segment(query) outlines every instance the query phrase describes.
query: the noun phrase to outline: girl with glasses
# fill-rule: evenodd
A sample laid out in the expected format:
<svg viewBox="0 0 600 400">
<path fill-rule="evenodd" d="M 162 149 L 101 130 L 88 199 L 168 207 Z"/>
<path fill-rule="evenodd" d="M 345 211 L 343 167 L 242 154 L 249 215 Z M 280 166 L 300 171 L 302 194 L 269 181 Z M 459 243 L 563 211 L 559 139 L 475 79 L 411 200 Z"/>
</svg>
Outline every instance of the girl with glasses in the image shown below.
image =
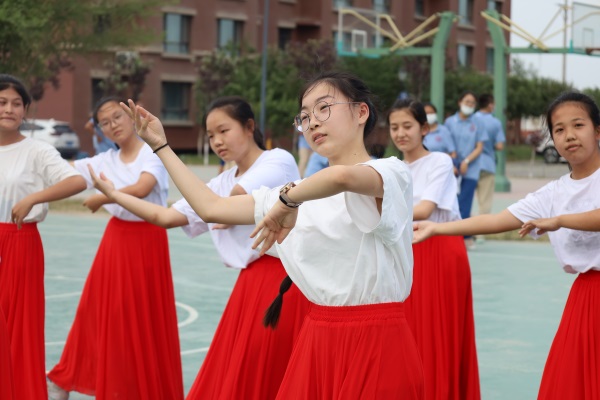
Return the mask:
<svg viewBox="0 0 600 400">
<path fill-rule="evenodd" d="M 291 279 L 284 280 L 279 294 L 265 321 L 275 326 L 286 288 L 292 280 L 312 304 L 300 332 L 278 394 L 277 399 L 315 399 L 390 398 L 421 399 L 423 395 L 423 373 L 417 349 L 404 314 L 403 302 L 410 292 L 412 280 L 412 184 L 409 169 L 397 158 L 371 160 L 364 144 L 364 136 L 371 132 L 378 120 L 368 87 L 356 77 L 343 73 L 324 73 L 308 83 L 299 96 L 300 111 L 307 115 L 309 122 L 297 119 L 296 123 L 313 149 L 328 159 L 331 166 L 302 181 L 291 182 L 275 189 L 262 188 L 249 195 L 222 197 L 217 196 L 183 164 L 168 146 L 161 123 L 156 117 L 130 102 L 129 107 L 140 136 L 154 149 L 161 149 L 158 154 L 186 199 L 203 220 L 229 224 L 257 224 L 253 234 L 261 251 L 279 257 Z M 119 192 L 106 190 L 111 197 L 119 196 Z M 315 109 L 322 101 L 327 104 Z"/>
<path fill-rule="evenodd" d="M 12 75 L 0 74 L 0 399 L 35 400 L 46 398 L 44 325 L 45 311 L 44 282 L 44 252 L 37 224 L 45 220 L 48 210 L 48 202 L 68 197 L 85 189 L 85 183 L 82 177 L 63 159 L 55 148 L 44 142 L 23 136 L 19 130 L 31 103 L 31 98 L 23 83 Z"/>
<path fill-rule="evenodd" d="M 145 222 L 101 193 L 97 193 L 85 200 L 84 205 L 94 212 L 103 206 L 112 216 L 108 223 L 83 289 L 75 317 L 59 362 L 49 373 L 48 393 L 50 400 L 67 400 L 69 391 L 75 391 L 101 399 L 183 399 L 183 385 L 176 311 L 166 229 Z M 112 149 L 90 158 L 74 161 L 75 170 L 80 171 L 91 189 L 92 183 L 88 165 L 112 179 L 119 190 L 157 205 L 165 206 L 168 192 L 168 175 L 160 160 L 145 143 L 136 136 L 133 123 L 121 108 L 117 98 L 109 97 L 101 100 L 95 107 L 94 118 L 105 134 L 119 146 L 119 150 Z"/>
<path fill-rule="evenodd" d="M 414 276 L 411 294 L 405 302 L 408 322 L 413 332 L 422 359 L 425 376 L 425 398 L 433 400 L 461 399 L 470 400 L 480 399 L 478 367 L 476 350 L 470 267 L 466 250 L 461 235 L 429 239 L 413 246 L 414 260 Z M 431 152 L 425 148 L 424 139 L 429 136 L 426 109 L 421 103 L 408 99 L 398 101 L 393 105 L 388 117 L 391 138 L 395 146 L 402 152 L 413 179 L 413 220 L 418 221 L 425 220 L 439 222 L 461 220 L 456 193 L 456 181 L 451 157 L 441 152 Z"/>
<path fill-rule="evenodd" d="M 222 260 L 228 267 L 241 270 L 204 362 L 186 399 L 230 399 L 267 400 L 275 398 L 291 353 L 293 345 L 308 309 L 309 303 L 296 287 L 292 287 L 285 306 L 286 315 L 276 330 L 267 329 L 260 323 L 265 311 L 277 293 L 278 286 L 286 274 L 279 259 L 266 255 L 261 257 L 252 247 L 251 233 L 254 225 L 228 226 L 206 222 L 197 215 L 185 199 L 181 199 L 170 208 L 152 204 L 124 193 L 112 196 L 116 202 L 147 221 L 166 228 L 181 227 L 191 238 L 209 232 Z M 222 97 L 210 104 L 204 119 L 204 125 L 212 150 L 226 162 L 234 161 L 236 166 L 223 172 L 206 185 L 219 196 L 235 196 L 244 195 L 262 187 L 273 187 L 301 179 L 293 155 L 281 149 L 265 150 L 262 134 L 256 125 L 253 111 L 246 101 L 238 97 Z"/>
</svg>

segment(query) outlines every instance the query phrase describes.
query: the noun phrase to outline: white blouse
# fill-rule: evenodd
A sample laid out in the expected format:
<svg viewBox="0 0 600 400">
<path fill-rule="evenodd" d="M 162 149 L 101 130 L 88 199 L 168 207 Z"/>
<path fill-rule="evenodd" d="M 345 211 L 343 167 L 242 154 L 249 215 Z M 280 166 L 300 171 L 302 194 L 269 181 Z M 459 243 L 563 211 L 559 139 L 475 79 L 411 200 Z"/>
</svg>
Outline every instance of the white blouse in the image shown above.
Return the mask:
<svg viewBox="0 0 600 400">
<path fill-rule="evenodd" d="M 13 206 L 28 195 L 41 191 L 69 177 L 80 174 L 68 164 L 54 147 L 42 141 L 30 138 L 26 138 L 18 142 L 10 145 L 0 146 L 0 223 L 11 223 L 11 213 Z M 40 222 L 44 220 L 48 211 L 48 203 L 35 205 L 26 217 L 23 222 Z"/>
<path fill-rule="evenodd" d="M 539 218 L 546 218 L 566 214 L 585 212 L 600 208 L 600 198 L 597 191 L 600 186 L 600 168 L 591 175 L 585 178 L 577 180 L 572 179 L 569 174 L 547 184 L 537 191 L 529 194 L 523 199 L 507 208 L 516 218 L 523 222 Z M 600 232 L 589 232 L 563 228 L 548 233 L 554 252 L 565 272 L 572 273 L 585 272 L 591 269 L 600 270 Z M 532 231 L 532 236 L 538 238 L 536 234 Z"/>
<path fill-rule="evenodd" d="M 264 151 L 261 155 L 243 175 L 237 176 L 237 166 L 225 171 L 210 181 L 207 185 L 210 189 L 220 196 L 225 197 L 229 196 L 234 186 L 239 185 L 249 194 L 263 186 L 270 188 L 283 185 L 288 182 L 300 179 L 299 173 L 294 157 L 288 152 L 281 149 L 274 149 L 268 151 Z M 195 212 L 185 199 L 181 199 L 173 205 L 174 209 L 186 216 L 189 224 L 181 227 L 189 237 L 195 237 L 208 231 L 209 232 L 221 259 L 226 266 L 234 268 L 242 269 L 259 257 L 259 253 L 251 248 L 254 239 L 249 238 L 255 225 L 243 225 L 233 226 L 227 229 L 213 230 L 214 223 L 205 223 Z"/>
<path fill-rule="evenodd" d="M 138 182 L 142 173 L 145 172 L 149 173 L 156 179 L 157 183 L 152 190 L 143 200 L 159 205 L 166 206 L 167 202 L 168 188 L 169 183 L 167 171 L 158 156 L 152 152 L 151 148 L 145 143 L 140 150 L 135 160 L 129 163 L 124 163 L 120 158 L 120 150 L 111 149 L 101 153 L 93 157 L 75 161 L 74 166 L 83 176 L 86 180 L 88 189 L 94 187 L 88 169 L 88 164 L 91 165 L 96 175 L 98 175 L 102 172 L 113 182 L 117 190 L 134 184 Z M 120 219 L 130 221 L 141 221 L 143 220 L 114 202 L 103 206 L 110 214 Z"/>
<path fill-rule="evenodd" d="M 428 219 L 435 222 L 449 222 L 461 219 L 457 196 L 457 181 L 453 171 L 453 165 L 451 157 L 445 153 L 437 152 L 431 152 L 431 153 L 411 163 L 407 164 L 411 172 L 413 180 L 413 202 L 416 206 L 421 200 L 427 200 L 436 204 L 436 207 Z"/>
<path fill-rule="evenodd" d="M 300 206 L 296 225 L 282 244 L 275 244 L 268 253 L 280 258 L 290 277 L 311 302 L 322 305 L 335 306 L 344 306 L 404 301 L 411 291 L 413 260 L 412 247 L 412 179 L 407 166 L 395 157 L 385 159 L 372 160 L 362 164 L 376 170 L 382 178 L 384 191 L 381 215 L 378 211 L 374 197 L 347 192 L 321 199 L 309 201 Z M 259 222 L 279 198 L 279 188 L 272 189 L 262 188 L 252 193 L 255 200 L 255 221 Z"/>
</svg>

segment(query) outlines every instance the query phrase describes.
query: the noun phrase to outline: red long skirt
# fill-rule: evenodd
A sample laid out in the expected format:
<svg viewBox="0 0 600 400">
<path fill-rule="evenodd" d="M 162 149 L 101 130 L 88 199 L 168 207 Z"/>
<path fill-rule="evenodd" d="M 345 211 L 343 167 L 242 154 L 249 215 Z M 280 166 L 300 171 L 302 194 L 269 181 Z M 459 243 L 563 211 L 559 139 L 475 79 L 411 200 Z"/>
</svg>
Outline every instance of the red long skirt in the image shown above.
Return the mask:
<svg viewBox="0 0 600 400">
<path fill-rule="evenodd" d="M 68 391 L 75 391 L 96 396 L 97 400 L 112 399 L 143 400 L 152 399 L 183 399 L 183 384 L 175 303 L 166 230 L 145 222 L 131 222 L 112 218 L 108 224 L 84 287 L 76 315 L 60 360 L 48 376 L 55 384 Z"/>
<path fill-rule="evenodd" d="M 218 400 L 271 400 L 275 398 L 286 369 L 294 344 L 310 305 L 303 294 L 293 285 L 285 295 L 280 319 L 276 329 L 266 328 L 262 325 L 262 320 L 267 308 L 277 296 L 280 284 L 287 275 L 279 259 L 268 256 L 263 256 L 241 271 L 201 368 L 195 382 L 187 396 L 187 400 L 205 399 Z"/>
<path fill-rule="evenodd" d="M 385 303 L 369 305 L 336 307 L 313 305 L 310 312 L 306 318 L 276 399 L 285 400 L 345 400 L 364 399 L 375 400 L 400 399 L 407 400 L 424 398 L 423 375 L 422 366 L 414 339 L 405 318 L 403 303 Z"/>
<path fill-rule="evenodd" d="M 14 400 L 14 380 L 12 372 L 10 344 L 8 338 L 8 334 L 2 309 L 0 307 L 0 399 L 7 400 Z"/>
<path fill-rule="evenodd" d="M 44 257 L 41 239 L 35 223 L 25 224 L 18 231 L 16 224 L 0 223 L 0 307 L 5 317 L 12 362 L 12 369 L 14 380 L 15 398 L 21 400 L 38 400 L 47 398 L 47 390 L 45 376 L 45 354 L 44 331 L 45 304 L 44 283 Z"/>
<path fill-rule="evenodd" d="M 425 398 L 429 400 L 480 400 L 480 393 L 473 310 L 470 266 L 463 238 L 458 236 L 440 237 L 431 238 L 421 243 L 413 245 L 414 265 L 412 292 L 405 302 L 407 319 L 415 338 L 423 364 L 425 380 Z"/>
<path fill-rule="evenodd" d="M 538 399 L 543 400 L 560 399 L 595 400 L 600 399 L 600 271 L 592 270 L 578 275 L 571 289 L 559 327 L 552 344 L 542 378 Z"/>
</svg>

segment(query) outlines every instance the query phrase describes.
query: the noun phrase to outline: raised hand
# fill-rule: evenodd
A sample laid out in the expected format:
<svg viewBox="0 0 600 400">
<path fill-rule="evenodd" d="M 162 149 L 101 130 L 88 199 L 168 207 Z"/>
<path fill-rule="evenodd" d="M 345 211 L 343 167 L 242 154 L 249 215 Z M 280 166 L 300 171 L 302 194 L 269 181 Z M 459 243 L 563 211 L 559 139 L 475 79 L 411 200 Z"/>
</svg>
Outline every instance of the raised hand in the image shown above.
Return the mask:
<svg viewBox="0 0 600 400">
<path fill-rule="evenodd" d="M 138 136 L 140 137 L 154 150 L 167 143 L 166 136 L 162 124 L 158 118 L 142 107 L 134 103 L 130 98 L 127 105 L 121 101 L 120 106 L 134 122 L 135 129 Z"/>
<path fill-rule="evenodd" d="M 276 241 L 281 244 L 295 225 L 297 217 L 298 209 L 285 206 L 282 202 L 277 201 L 265 216 L 261 222 L 257 224 L 254 230 L 250 236 L 252 238 L 256 237 L 252 247 L 254 249 L 261 245 L 260 256 L 264 255 L 272 246 Z"/>
<path fill-rule="evenodd" d="M 542 235 L 550 231 L 554 231 L 559 230 L 560 226 L 558 222 L 558 217 L 553 217 L 551 218 L 542 218 L 534 220 L 529 221 L 523 224 L 519 232 L 519 236 L 523 237 L 528 234 L 534 230 L 536 230 L 536 234 Z"/>
<path fill-rule="evenodd" d="M 413 224 L 413 243 L 418 243 L 423 241 L 432 236 L 433 236 L 436 223 L 429 221 L 420 221 Z"/>
<path fill-rule="evenodd" d="M 95 188 L 102 192 L 106 196 L 112 199 L 111 194 L 115 189 L 114 183 L 110 180 L 102 173 L 100 173 L 100 178 L 96 175 L 91 165 L 88 163 L 88 169 Z"/>
</svg>

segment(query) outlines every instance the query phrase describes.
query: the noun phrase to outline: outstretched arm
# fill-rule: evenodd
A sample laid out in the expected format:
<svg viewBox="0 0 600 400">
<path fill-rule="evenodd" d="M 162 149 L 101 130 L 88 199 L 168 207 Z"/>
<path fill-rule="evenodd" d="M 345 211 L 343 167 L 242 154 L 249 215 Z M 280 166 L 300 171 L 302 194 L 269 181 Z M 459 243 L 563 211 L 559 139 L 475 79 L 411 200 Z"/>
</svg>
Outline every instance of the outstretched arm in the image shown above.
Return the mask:
<svg viewBox="0 0 600 400">
<path fill-rule="evenodd" d="M 90 165 L 87 165 L 95 188 L 101 191 L 110 202 L 114 202 L 141 218 L 148 222 L 164 228 L 172 228 L 187 225 L 188 221 L 186 217 L 175 209 L 166 207 L 152 203 L 132 195 L 115 189 L 113 183 L 101 173 L 99 178 L 95 173 Z"/>
<path fill-rule="evenodd" d="M 149 195 L 157 182 L 156 178 L 150 173 L 146 172 L 142 172 L 138 181 L 134 184 L 124 187 L 119 190 L 122 192 L 134 196 L 141 199 Z M 112 203 L 114 201 L 103 194 L 93 194 L 84 201 L 84 206 L 88 207 L 92 212 L 96 212 L 103 205 Z"/>
<path fill-rule="evenodd" d="M 519 232 L 520 236 L 522 237 L 531 232 L 532 230 L 537 229 L 537 234 L 541 235 L 550 231 L 555 231 L 561 228 L 565 228 L 583 231 L 600 231 L 600 208 L 587 212 L 572 214 L 565 214 L 550 218 L 543 218 L 529 221 L 524 224 Z"/>
<path fill-rule="evenodd" d="M 456 221 L 444 223 L 434 223 L 427 221 L 423 221 L 413 224 L 414 235 L 413 242 L 418 243 L 432 236 L 445 235 L 449 236 L 453 235 L 470 236 L 481 234 L 490 234 L 504 232 L 519 229 L 523 223 L 507 210 L 494 214 L 487 214 Z"/>
<path fill-rule="evenodd" d="M 34 205 L 59 200 L 71 196 L 82 191 L 86 188 L 86 183 L 83 177 L 78 175 L 69 177 L 45 189 L 27 196 L 14 205 L 12 209 L 11 216 L 12 222 L 17 224 L 19 230 L 23 221 Z"/>
<path fill-rule="evenodd" d="M 254 201 L 251 195 L 243 195 L 223 198 L 217 195 L 189 169 L 185 165 L 167 145 L 156 153 L 163 163 L 177 187 L 197 214 L 206 222 L 211 222 L 238 225 L 254 225 Z M 137 134 L 154 150 L 166 144 L 167 140 L 160 120 L 142 107 L 136 106 L 134 102 L 129 99 L 129 106 L 121 102 L 122 107 L 134 121 Z"/>
</svg>

